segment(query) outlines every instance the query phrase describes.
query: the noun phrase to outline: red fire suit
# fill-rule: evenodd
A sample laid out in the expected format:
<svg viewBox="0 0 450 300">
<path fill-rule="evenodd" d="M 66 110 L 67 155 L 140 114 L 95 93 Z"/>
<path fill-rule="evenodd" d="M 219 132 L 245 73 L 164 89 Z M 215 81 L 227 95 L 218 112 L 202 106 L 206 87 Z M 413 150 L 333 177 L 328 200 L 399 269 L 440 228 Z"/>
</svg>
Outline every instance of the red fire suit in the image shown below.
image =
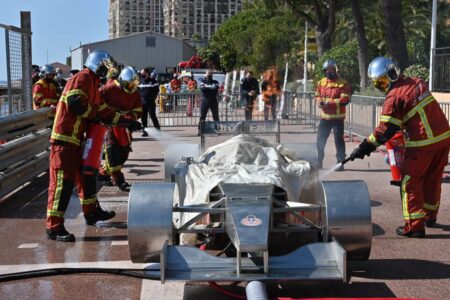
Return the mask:
<svg viewBox="0 0 450 300">
<path fill-rule="evenodd" d="M 322 119 L 328 120 L 345 119 L 346 113 L 346 105 L 350 102 L 351 88 L 349 84 L 345 79 L 339 78 L 334 81 L 330 80 L 325 77 L 320 80 L 317 87 L 315 97 L 322 111 L 320 115 Z"/>
<path fill-rule="evenodd" d="M 124 176 L 121 170 L 123 165 L 127 159 L 131 148 L 131 135 L 126 128 L 113 127 L 109 126 L 107 129 L 105 137 L 105 147 L 104 151 L 105 157 L 105 163 L 103 167 L 100 171 L 101 175 L 111 176 L 113 184 L 119 186 L 125 181 Z M 108 105 L 112 108 L 120 112 L 128 118 L 133 120 L 137 120 L 141 117 L 143 110 L 139 91 L 129 93 L 123 89 L 121 87 L 118 81 L 113 81 L 108 83 L 100 89 L 100 94 Z"/>
<path fill-rule="evenodd" d="M 58 94 L 57 89 L 56 83 L 51 79 L 39 79 L 33 86 L 32 92 L 33 98 L 33 109 L 37 109 L 45 107 L 56 107 L 60 95 Z M 53 111 L 51 117 L 54 117 L 54 113 Z"/>
<path fill-rule="evenodd" d="M 325 77 L 319 81 L 316 90 L 315 99 L 321 109 L 320 120 L 317 136 L 317 146 L 319 166 L 321 168 L 323 163 L 325 146 L 328 138 L 333 129 L 336 151 L 336 158 L 337 162 L 341 162 L 345 159 L 346 153 L 344 135 L 344 121 L 346 114 L 346 106 L 350 100 L 351 88 L 348 82 L 341 78 L 331 80 Z"/>
<path fill-rule="evenodd" d="M 405 77 L 401 76 L 393 85 L 392 89 L 387 94 L 380 119 L 380 124 L 366 140 L 376 147 L 384 143 L 394 134 L 396 129 L 401 128 L 406 132 L 407 138 L 404 159 L 401 171 L 402 177 L 401 189 L 402 193 L 402 203 L 403 217 L 406 223 L 404 228 L 404 232 L 424 230 L 424 224 L 427 219 L 434 220 L 436 219 L 440 202 L 441 190 L 441 180 L 444 169 L 448 162 L 448 156 L 450 148 L 450 131 L 449 122 L 437 102 L 428 89 L 426 84 L 420 79 Z"/>
<path fill-rule="evenodd" d="M 53 129 L 50 140 L 51 145 L 50 160 L 50 177 L 48 195 L 47 220 L 47 229 L 56 231 L 64 222 L 64 215 L 70 200 L 75 182 L 77 186 L 83 213 L 86 215 L 93 212 L 99 203 L 96 196 L 95 176 L 83 176 L 80 171 L 82 156 L 84 136 L 88 123 L 99 119 L 112 124 L 124 121 L 124 117 L 118 112 L 111 110 L 103 101 L 98 90 L 100 83 L 99 78 L 90 70 L 86 68 L 78 73 L 68 81 L 57 106 Z"/>
<path fill-rule="evenodd" d="M 170 81 L 170 86 L 171 90 L 173 93 L 177 93 L 180 92 L 181 87 L 181 83 L 177 78 L 176 80 L 175 78 Z"/>
</svg>

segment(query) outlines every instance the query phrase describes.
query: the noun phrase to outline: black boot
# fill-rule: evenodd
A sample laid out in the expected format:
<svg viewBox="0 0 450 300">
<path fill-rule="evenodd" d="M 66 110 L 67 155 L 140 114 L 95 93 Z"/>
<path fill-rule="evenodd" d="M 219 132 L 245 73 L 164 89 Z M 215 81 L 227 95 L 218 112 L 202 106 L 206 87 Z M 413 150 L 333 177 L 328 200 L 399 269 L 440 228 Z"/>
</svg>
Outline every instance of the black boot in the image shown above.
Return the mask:
<svg viewBox="0 0 450 300">
<path fill-rule="evenodd" d="M 396 231 L 397 235 L 414 238 L 421 238 L 425 237 L 425 230 L 419 231 L 411 231 L 405 232 L 403 226 L 399 226 Z"/>
<path fill-rule="evenodd" d="M 87 215 L 85 215 L 85 220 L 87 225 L 94 225 L 99 221 L 105 221 L 113 218 L 116 214 L 114 211 L 105 211 L 99 206 L 97 206 L 94 212 L 91 213 Z"/>
<path fill-rule="evenodd" d="M 425 221 L 425 226 L 431 228 L 432 228 L 436 227 L 436 219 L 429 219 Z"/>
<path fill-rule="evenodd" d="M 75 236 L 67 231 L 64 226 L 63 224 L 61 227 L 55 230 L 48 229 L 46 230 L 47 236 L 48 239 L 53 240 L 64 242 L 75 242 Z"/>
<path fill-rule="evenodd" d="M 130 190 L 131 185 L 125 181 L 122 182 L 117 185 L 120 190 L 122 191 L 129 192 Z"/>
</svg>

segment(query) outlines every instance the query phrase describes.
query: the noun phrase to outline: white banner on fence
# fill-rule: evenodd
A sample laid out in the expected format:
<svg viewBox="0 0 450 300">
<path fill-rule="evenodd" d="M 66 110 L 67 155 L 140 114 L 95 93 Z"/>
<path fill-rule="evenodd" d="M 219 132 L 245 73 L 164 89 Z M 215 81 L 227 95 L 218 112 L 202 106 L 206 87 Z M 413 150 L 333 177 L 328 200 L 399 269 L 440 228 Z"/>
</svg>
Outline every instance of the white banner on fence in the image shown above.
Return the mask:
<svg viewBox="0 0 450 300">
<path fill-rule="evenodd" d="M 285 95 L 284 93 L 286 89 L 288 72 L 288 63 L 286 63 L 285 68 L 284 80 L 282 90 L 280 101 L 280 108 L 278 112 L 278 119 L 281 119 L 285 112 L 284 113 L 285 99 Z"/>
</svg>

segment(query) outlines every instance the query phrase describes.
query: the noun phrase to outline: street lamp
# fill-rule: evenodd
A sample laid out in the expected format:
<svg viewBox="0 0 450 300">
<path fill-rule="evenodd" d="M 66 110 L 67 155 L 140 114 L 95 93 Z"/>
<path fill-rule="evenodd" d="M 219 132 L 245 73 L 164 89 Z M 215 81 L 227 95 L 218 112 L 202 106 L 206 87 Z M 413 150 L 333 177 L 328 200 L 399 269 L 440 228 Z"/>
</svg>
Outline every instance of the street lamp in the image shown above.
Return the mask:
<svg viewBox="0 0 450 300">
<path fill-rule="evenodd" d="M 432 91 L 433 85 L 433 73 L 434 53 L 436 45 L 436 28 L 437 8 L 437 0 L 433 0 L 432 5 L 432 21 L 431 32 L 430 53 L 430 58 L 429 79 L 429 90 Z"/>
</svg>

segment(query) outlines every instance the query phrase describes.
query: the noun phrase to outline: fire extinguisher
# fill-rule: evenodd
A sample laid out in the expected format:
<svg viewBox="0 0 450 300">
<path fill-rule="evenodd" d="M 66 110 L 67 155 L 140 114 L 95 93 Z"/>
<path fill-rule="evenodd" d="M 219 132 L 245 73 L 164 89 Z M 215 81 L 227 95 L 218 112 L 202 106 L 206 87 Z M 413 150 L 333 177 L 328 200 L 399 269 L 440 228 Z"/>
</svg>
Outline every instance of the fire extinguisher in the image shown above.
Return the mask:
<svg viewBox="0 0 450 300">
<path fill-rule="evenodd" d="M 389 162 L 392 178 L 391 185 L 401 186 L 401 169 L 403 161 L 403 157 L 405 152 L 405 141 L 403 132 L 399 131 L 388 141 L 385 144 L 388 154 L 388 164 Z"/>
<path fill-rule="evenodd" d="M 131 143 L 131 137 L 127 128 L 115 126 L 113 128 L 114 135 L 120 147 L 126 147 L 130 145 Z"/>
<path fill-rule="evenodd" d="M 100 166 L 104 137 L 106 128 L 100 124 L 89 124 L 89 126 L 86 135 L 86 139 L 83 151 L 82 162 L 82 173 L 86 175 L 90 175 L 94 176 L 97 175 Z"/>
</svg>

